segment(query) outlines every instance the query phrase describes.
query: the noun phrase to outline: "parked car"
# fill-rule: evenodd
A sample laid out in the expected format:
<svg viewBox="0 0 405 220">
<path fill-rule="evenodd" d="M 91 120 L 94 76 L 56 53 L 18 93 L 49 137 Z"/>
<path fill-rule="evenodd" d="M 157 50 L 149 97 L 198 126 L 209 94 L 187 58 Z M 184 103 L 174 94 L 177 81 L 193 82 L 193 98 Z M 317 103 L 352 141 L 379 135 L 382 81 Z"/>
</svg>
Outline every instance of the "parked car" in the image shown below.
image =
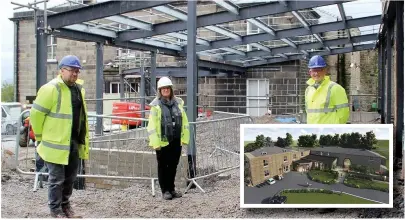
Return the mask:
<svg viewBox="0 0 405 220">
<path fill-rule="evenodd" d="M 6 103 L 8 102 L 2 102 L 1 105 L 2 110 L 1 111 L 2 122 L 1 127 L 1 132 L 2 134 L 11 135 L 15 135 L 17 131 L 18 119 L 22 111 L 22 107 L 21 103 L 15 102 Z"/>
<path fill-rule="evenodd" d="M 276 182 L 273 178 L 269 178 L 267 181 L 270 185 L 277 183 Z"/>
<path fill-rule="evenodd" d="M 261 201 L 263 202 L 260 203 L 265 204 L 285 204 L 287 200 L 287 197 L 285 196 L 272 196 L 274 197 L 269 197 Z"/>
</svg>

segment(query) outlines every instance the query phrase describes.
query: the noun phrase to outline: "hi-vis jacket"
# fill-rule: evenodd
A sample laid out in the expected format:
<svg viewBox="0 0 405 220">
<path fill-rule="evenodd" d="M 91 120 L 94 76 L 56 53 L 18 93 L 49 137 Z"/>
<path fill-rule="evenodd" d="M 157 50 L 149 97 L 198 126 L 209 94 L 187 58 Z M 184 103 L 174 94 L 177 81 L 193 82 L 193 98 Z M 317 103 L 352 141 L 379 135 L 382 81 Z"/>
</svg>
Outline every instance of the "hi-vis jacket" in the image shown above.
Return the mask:
<svg viewBox="0 0 405 220">
<path fill-rule="evenodd" d="M 71 93 L 69 88 L 63 81 L 59 74 L 58 77 L 52 80 L 40 88 L 30 113 L 32 127 L 37 141 L 41 141 L 40 145 L 37 147 L 37 151 L 41 158 L 45 161 L 57 164 L 67 165 L 69 160 L 72 126 L 72 114 Z M 82 159 L 88 159 L 89 151 L 89 138 L 87 118 L 87 108 L 84 101 L 85 91 L 82 86 L 84 81 L 77 79 L 76 84 L 81 92 L 82 102 L 82 110 L 80 116 L 79 151 L 79 157 Z"/>
<path fill-rule="evenodd" d="M 349 107 L 348 99 L 344 88 L 338 84 L 330 80 L 329 76 L 326 76 L 320 86 L 316 89 L 314 86 L 315 82 L 312 78 L 307 81 L 308 86 L 305 92 L 305 100 L 307 116 L 307 124 L 344 124 L 348 121 L 350 112 Z"/>
<path fill-rule="evenodd" d="M 162 141 L 161 136 L 161 109 L 159 105 L 159 99 L 155 98 L 150 104 L 151 107 L 149 116 L 149 120 L 148 124 L 147 129 L 149 136 L 149 145 L 154 149 L 167 146 L 169 143 L 166 141 Z M 184 106 L 184 102 L 181 98 L 175 97 L 176 101 L 178 102 L 178 106 L 181 112 L 182 116 L 181 142 L 183 144 L 188 144 L 190 139 L 189 134 L 189 124 L 188 119 L 183 107 Z"/>
</svg>

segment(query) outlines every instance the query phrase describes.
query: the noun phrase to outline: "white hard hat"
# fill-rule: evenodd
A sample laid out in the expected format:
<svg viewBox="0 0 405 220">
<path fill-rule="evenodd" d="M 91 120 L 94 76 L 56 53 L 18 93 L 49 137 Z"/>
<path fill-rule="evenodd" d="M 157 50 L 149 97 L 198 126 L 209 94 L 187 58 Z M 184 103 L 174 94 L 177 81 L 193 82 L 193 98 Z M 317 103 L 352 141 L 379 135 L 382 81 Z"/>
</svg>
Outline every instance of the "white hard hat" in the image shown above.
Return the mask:
<svg viewBox="0 0 405 220">
<path fill-rule="evenodd" d="M 158 89 L 163 88 L 161 87 L 173 86 L 172 81 L 167 77 L 163 77 L 161 78 L 160 78 L 157 84 Z"/>
</svg>

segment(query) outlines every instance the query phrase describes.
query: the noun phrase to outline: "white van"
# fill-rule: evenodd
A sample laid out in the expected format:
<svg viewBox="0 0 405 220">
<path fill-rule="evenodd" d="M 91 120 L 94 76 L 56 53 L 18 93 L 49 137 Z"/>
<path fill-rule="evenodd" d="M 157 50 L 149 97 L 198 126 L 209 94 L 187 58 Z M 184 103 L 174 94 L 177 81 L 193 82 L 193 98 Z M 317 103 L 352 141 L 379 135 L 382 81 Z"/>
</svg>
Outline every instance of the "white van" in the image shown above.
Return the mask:
<svg viewBox="0 0 405 220">
<path fill-rule="evenodd" d="M 17 131 L 18 119 L 22 111 L 22 107 L 21 103 L 16 102 L 12 102 L 6 103 L 8 102 L 2 102 L 1 105 L 1 115 L 2 119 L 1 128 L 1 133 L 4 134 L 11 135 L 15 135 Z"/>
</svg>

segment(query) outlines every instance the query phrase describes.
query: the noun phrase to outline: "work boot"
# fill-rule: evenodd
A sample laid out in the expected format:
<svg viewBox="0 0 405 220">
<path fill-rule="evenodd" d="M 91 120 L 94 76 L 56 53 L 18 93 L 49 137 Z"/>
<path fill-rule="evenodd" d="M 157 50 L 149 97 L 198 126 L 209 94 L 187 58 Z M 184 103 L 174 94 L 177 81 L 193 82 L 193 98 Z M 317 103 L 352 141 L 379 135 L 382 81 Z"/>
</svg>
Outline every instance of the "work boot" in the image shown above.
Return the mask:
<svg viewBox="0 0 405 220">
<path fill-rule="evenodd" d="M 50 213 L 52 218 L 66 218 L 66 215 L 59 209 L 55 210 L 51 210 L 51 211 Z"/>
<path fill-rule="evenodd" d="M 62 205 L 62 210 L 64 214 L 65 214 L 67 218 L 81 218 L 80 216 L 76 216 L 75 213 L 69 203 L 65 205 Z"/>
<path fill-rule="evenodd" d="M 171 193 L 166 191 L 167 192 L 162 193 L 164 194 L 162 195 L 164 200 L 171 200 L 173 197 Z"/>
<path fill-rule="evenodd" d="M 171 194 L 173 198 L 181 198 L 182 196 L 182 194 L 180 192 L 172 191 L 169 193 Z"/>
</svg>

